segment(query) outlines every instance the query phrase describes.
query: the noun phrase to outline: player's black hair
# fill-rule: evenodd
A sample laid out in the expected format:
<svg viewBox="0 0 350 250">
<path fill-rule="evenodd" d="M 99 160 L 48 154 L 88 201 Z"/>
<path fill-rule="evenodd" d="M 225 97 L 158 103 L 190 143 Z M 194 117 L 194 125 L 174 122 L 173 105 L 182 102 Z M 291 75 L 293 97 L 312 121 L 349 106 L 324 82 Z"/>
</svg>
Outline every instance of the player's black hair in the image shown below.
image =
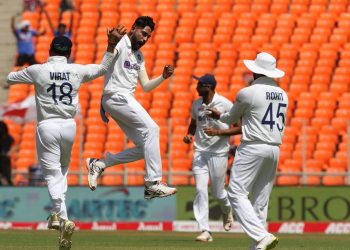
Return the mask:
<svg viewBox="0 0 350 250">
<path fill-rule="evenodd" d="M 59 23 L 58 28 L 62 27 L 66 28 L 66 24 L 62 23 Z"/>
<path fill-rule="evenodd" d="M 135 21 L 133 25 L 133 27 L 137 27 L 146 28 L 144 27 L 149 26 L 153 32 L 155 24 L 152 17 L 146 16 L 141 16 L 139 17 L 135 20 Z"/>
<path fill-rule="evenodd" d="M 50 52 L 55 54 L 56 55 L 69 57 L 71 52 L 72 44 L 71 40 L 67 37 L 63 36 L 58 36 L 53 39 L 50 46 Z"/>
</svg>

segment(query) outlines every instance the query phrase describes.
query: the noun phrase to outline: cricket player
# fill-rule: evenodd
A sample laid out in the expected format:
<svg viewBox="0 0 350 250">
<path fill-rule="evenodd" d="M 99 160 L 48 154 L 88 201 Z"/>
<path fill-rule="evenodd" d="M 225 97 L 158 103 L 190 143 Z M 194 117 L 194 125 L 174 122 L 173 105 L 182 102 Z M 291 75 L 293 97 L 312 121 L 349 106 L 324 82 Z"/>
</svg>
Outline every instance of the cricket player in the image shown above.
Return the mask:
<svg viewBox="0 0 350 250">
<path fill-rule="evenodd" d="M 233 105 L 229 100 L 215 92 L 217 82 L 214 76 L 210 74 L 206 74 L 200 77 L 193 77 L 199 81 L 196 89 L 200 97 L 193 103 L 191 113 L 192 118 L 188 130 L 188 134 L 183 138 L 184 142 L 188 144 L 193 141 L 193 136 L 195 136 L 194 147 L 193 165 L 192 170 L 195 178 L 196 188 L 196 194 L 193 206 L 194 215 L 202 232 L 196 239 L 197 241 L 208 242 L 214 241 L 209 226 L 208 188 L 208 181 L 210 176 L 212 193 L 219 203 L 223 214 L 223 225 L 226 232 L 231 229 L 233 222 L 232 209 L 225 188 L 225 180 L 228 160 L 229 140 L 229 135 L 236 135 L 241 133 L 241 127 L 231 127 L 227 124 L 213 119 L 207 116 L 208 108 L 215 108 L 221 112 L 229 112 Z"/>
<path fill-rule="evenodd" d="M 38 122 L 36 132 L 36 143 L 38 159 L 43 171 L 44 177 L 47 183 L 49 193 L 53 207 L 53 213 L 49 217 L 48 228 L 60 230 L 59 247 L 62 250 L 71 248 L 71 238 L 75 228 L 75 224 L 68 219 L 65 201 L 65 196 L 67 189 L 67 178 L 68 168 L 71 156 L 71 151 L 76 132 L 76 125 L 74 117 L 78 108 L 78 90 L 83 82 L 88 82 L 106 73 L 114 58 L 114 51 L 115 47 L 123 35 L 126 34 L 126 30 L 123 26 L 119 26 L 115 29 L 107 30 L 108 40 L 108 48 L 100 65 L 93 64 L 87 65 L 71 64 L 67 64 L 67 60 L 71 53 L 72 43 L 70 39 L 63 36 L 54 38 L 51 43 L 48 60 L 46 63 L 33 65 L 23 70 L 16 72 L 11 72 L 8 76 L 7 80 L 8 84 L 25 83 L 34 84 L 35 88 L 35 96 Z"/>
<path fill-rule="evenodd" d="M 129 33 L 123 37 L 116 48 L 117 58 L 113 60 L 113 65 L 108 71 L 105 77 L 103 96 L 102 95 L 101 111 L 102 119 L 107 122 L 105 115 L 105 111 L 114 119 L 127 136 L 127 137 L 133 141 L 136 147 L 126 149 L 117 154 L 106 153 L 105 159 L 87 158 L 86 163 L 88 171 L 88 181 L 91 190 L 95 190 L 97 186 L 97 180 L 100 175 L 105 169 L 114 165 L 136 161 L 144 158 L 145 162 L 145 182 L 144 199 L 151 199 L 156 197 L 160 198 L 175 194 L 177 190 L 161 182 L 162 174 L 162 166 L 159 141 L 159 128 L 146 111 L 135 98 L 134 95 L 138 80 L 145 91 L 151 91 L 172 75 L 174 69 L 171 65 L 166 65 L 161 75 L 151 80 L 149 80 L 145 67 L 144 57 L 140 49 L 148 40 L 150 37 L 155 25 L 152 18 L 147 16 L 140 16 L 135 21 Z"/>
<path fill-rule="evenodd" d="M 254 240 L 251 249 L 261 250 L 274 248 L 278 242 L 278 238 L 268 232 L 265 227 L 267 218 L 267 213 L 269 198 L 274 182 L 276 169 L 278 164 L 280 150 L 279 147 L 282 142 L 286 120 L 286 113 L 288 105 L 288 98 L 285 92 L 276 83 L 273 78 L 280 78 L 284 76 L 284 72 L 276 68 L 276 59 L 268 53 L 263 52 L 258 54 L 255 60 L 244 60 L 244 64 L 249 70 L 253 72 L 254 80 L 250 86 L 244 88 L 238 92 L 235 104 L 229 112 L 223 113 L 211 108 L 211 112 L 210 116 L 226 123 L 234 123 L 242 118 L 242 134 L 241 143 L 237 150 L 231 171 L 228 195 L 237 220 L 242 226 L 245 232 Z M 248 198 L 249 193 L 251 196 L 251 202 Z"/>
</svg>

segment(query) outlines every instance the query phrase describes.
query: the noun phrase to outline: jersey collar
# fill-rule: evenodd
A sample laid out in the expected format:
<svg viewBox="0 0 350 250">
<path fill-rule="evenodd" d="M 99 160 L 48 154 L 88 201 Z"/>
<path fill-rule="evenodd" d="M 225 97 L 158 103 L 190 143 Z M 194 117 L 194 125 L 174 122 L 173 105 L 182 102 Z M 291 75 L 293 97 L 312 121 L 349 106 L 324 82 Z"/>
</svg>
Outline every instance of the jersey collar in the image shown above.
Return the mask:
<svg viewBox="0 0 350 250">
<path fill-rule="evenodd" d="M 212 104 L 215 103 L 215 102 L 218 97 L 218 94 L 217 96 L 216 91 L 213 96 L 212 101 L 207 105 L 203 102 L 203 98 L 202 100 L 202 104 L 206 105 L 207 107 L 211 107 Z"/>
<path fill-rule="evenodd" d="M 259 77 L 259 78 L 253 81 L 252 84 L 252 85 L 257 84 L 261 84 L 268 85 L 277 86 L 277 85 L 273 78 L 267 77 Z"/>
<path fill-rule="evenodd" d="M 127 47 L 130 48 L 131 48 L 131 43 L 130 39 L 127 34 L 126 35 L 125 34 L 123 38 L 125 39 Z"/>
<path fill-rule="evenodd" d="M 67 58 L 63 56 L 50 56 L 47 61 L 48 62 L 56 62 L 67 63 Z"/>
</svg>

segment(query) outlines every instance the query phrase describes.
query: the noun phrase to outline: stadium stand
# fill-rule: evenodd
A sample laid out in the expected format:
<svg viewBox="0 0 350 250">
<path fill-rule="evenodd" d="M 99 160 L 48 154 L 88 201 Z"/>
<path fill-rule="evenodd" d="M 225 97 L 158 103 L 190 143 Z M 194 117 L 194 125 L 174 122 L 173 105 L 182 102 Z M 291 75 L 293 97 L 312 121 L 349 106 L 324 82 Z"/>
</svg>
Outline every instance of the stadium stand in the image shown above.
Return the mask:
<svg viewBox="0 0 350 250">
<path fill-rule="evenodd" d="M 348 152 L 348 132 L 350 113 L 349 73 L 350 67 L 350 3 L 346 0 L 132 0 L 75 0 L 75 12 L 64 12 L 60 21 L 58 10 L 59 0 L 45 0 L 47 9 L 54 24 L 61 22 L 68 24 L 74 14 L 73 25 L 73 61 L 84 64 L 100 62 L 104 52 L 106 39 L 105 28 L 121 23 L 129 27 L 137 15 L 149 15 L 154 18 L 157 26 L 151 39 L 143 49 L 148 73 L 151 77 L 159 74 L 165 63 L 175 64 L 176 68 L 173 77 L 151 93 L 145 93 L 138 87 L 136 97 L 161 128 L 161 153 L 163 160 L 164 176 L 174 185 L 194 184 L 190 173 L 193 148 L 181 143 L 189 122 L 191 103 L 196 97 L 196 82 L 190 77 L 210 72 L 214 73 L 219 83 L 216 90 L 233 101 L 237 92 L 246 85 L 242 74 L 246 71 L 241 59 L 254 59 L 257 52 L 264 51 L 271 53 L 278 59 L 278 66 L 287 73 L 278 84 L 288 92 L 290 100 L 287 123 L 278 170 L 277 185 L 349 185 Z M 117 125 L 112 121 L 106 126 L 99 117 L 99 108 L 104 79 L 100 78 L 82 87 L 80 91 L 81 120 L 77 119 L 78 128 L 72 156 L 70 185 L 86 184 L 85 168 L 81 164 L 86 157 L 101 157 L 106 151 L 117 152 L 131 144 Z M 7 119 L 10 130 L 19 146 L 19 151 L 12 155 L 13 166 L 19 173 L 35 163 L 33 143 L 35 124 L 29 123 L 22 126 Z M 144 161 L 139 161 L 109 169 L 100 182 L 104 185 L 143 185 Z M 37 60 L 44 63 L 48 56 L 48 47 L 53 35 L 49 33 L 36 40 Z M 10 86 L 8 102 L 19 100 L 34 92 L 25 85 Z M 44 15 L 36 12 L 24 12 L 22 18 L 31 21 L 33 28 L 44 28 L 48 25 Z M 231 143 L 240 143 L 237 135 Z"/>
</svg>

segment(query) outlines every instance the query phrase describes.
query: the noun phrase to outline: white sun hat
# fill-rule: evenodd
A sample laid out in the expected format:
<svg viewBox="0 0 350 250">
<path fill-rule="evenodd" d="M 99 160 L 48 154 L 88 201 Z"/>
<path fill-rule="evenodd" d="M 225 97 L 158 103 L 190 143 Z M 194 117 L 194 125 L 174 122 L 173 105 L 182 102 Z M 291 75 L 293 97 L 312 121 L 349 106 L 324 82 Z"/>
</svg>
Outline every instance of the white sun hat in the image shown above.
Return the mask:
<svg viewBox="0 0 350 250">
<path fill-rule="evenodd" d="M 30 21 L 26 20 L 24 20 L 20 22 L 17 27 L 18 29 L 22 29 L 26 27 L 27 26 L 31 26 L 31 25 Z"/>
<path fill-rule="evenodd" d="M 276 60 L 271 54 L 264 52 L 260 52 L 257 56 L 255 60 L 243 60 L 244 63 L 247 68 L 251 71 L 258 74 L 262 74 L 269 77 L 274 78 L 280 78 L 284 76 L 285 72 L 276 68 Z"/>
</svg>

